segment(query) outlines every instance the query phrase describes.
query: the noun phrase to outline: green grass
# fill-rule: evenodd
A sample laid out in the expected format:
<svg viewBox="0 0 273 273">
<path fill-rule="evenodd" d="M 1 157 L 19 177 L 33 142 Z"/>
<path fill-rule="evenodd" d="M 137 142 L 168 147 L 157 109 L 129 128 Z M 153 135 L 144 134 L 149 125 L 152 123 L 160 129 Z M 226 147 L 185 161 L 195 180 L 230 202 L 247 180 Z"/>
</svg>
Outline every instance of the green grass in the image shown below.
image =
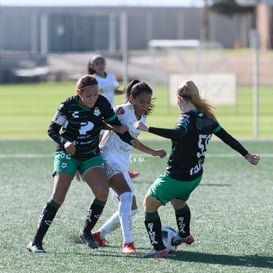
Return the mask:
<svg viewBox="0 0 273 273">
<path fill-rule="evenodd" d="M 75 82 L 55 83 L 0 85 L 0 179 L 1 216 L 0 231 L 2 236 L 0 243 L 0 272 L 11 273 L 48 272 L 52 273 L 119 272 L 178 272 L 201 273 L 205 272 L 246 273 L 272 272 L 273 266 L 272 244 L 273 240 L 272 230 L 273 226 L 272 209 L 272 142 L 263 138 L 272 138 L 273 92 L 272 87 L 261 87 L 260 92 L 259 141 L 242 141 L 250 151 L 262 154 L 262 159 L 259 166 L 253 167 L 238 155 L 220 142 L 214 141 L 210 144 L 205 165 L 204 180 L 192 195 L 189 204 L 192 210 L 192 231 L 197 241 L 191 246 L 182 246 L 167 259 L 157 260 L 141 259 L 140 255 L 150 250 L 150 246 L 143 222 L 142 199 L 151 182 L 163 171 L 166 160 L 147 157 L 134 151 L 132 169 L 140 171 L 141 175 L 135 179 L 135 185 L 139 207 L 139 213 L 134 219 L 134 238 L 139 254 L 127 257 L 121 254 L 122 235 L 119 229 L 109 236 L 110 247 L 92 250 L 83 245 L 75 243 L 79 230 L 82 226 L 88 205 L 93 196 L 84 182 L 73 182 L 67 197 L 45 239 L 45 249 L 49 252 L 44 255 L 32 255 L 26 251 L 26 245 L 33 237 L 41 209 L 50 196 L 52 188 L 52 180 L 51 175 L 55 145 L 48 139 L 47 130 L 50 121 L 61 101 L 75 93 Z M 251 87 L 239 87 L 238 92 L 238 102 L 236 106 L 217 106 L 216 111 L 218 119 L 223 126 L 236 137 L 249 138 L 253 136 L 253 91 Z M 177 119 L 178 109 L 167 105 L 167 86 L 155 86 L 156 108 L 148 120 L 149 125 L 165 127 L 173 127 Z M 145 143 L 154 147 L 163 147 L 169 152 L 170 147 L 169 143 L 144 132 L 141 137 Z M 159 210 L 163 224 L 176 226 L 171 208 L 168 204 Z M 110 197 L 98 226 L 102 224 L 116 208 L 116 204 Z M 116 96 L 116 104 L 123 102 L 123 96 Z"/>
<path fill-rule="evenodd" d="M 44 83 L 5 85 L 0 85 L 0 121 L 1 127 L 0 138 L 47 138 L 47 129 L 51 119 L 60 103 L 68 96 L 75 94 L 75 82 L 59 82 L 57 83 Z M 216 114 L 220 123 L 230 132 L 237 137 L 251 137 L 254 135 L 253 128 L 253 92 L 252 87 L 238 87 L 238 98 L 237 105 L 233 106 L 216 106 Z M 166 86 L 158 85 L 154 89 L 154 94 L 156 107 L 148 120 L 149 124 L 154 126 L 171 127 L 175 124 L 178 116 L 178 111 L 177 106 L 168 106 L 168 91 Z M 273 137 L 272 127 L 273 105 L 273 87 L 260 87 L 259 120 L 259 136 L 264 138 Z M 121 96 L 116 96 L 115 101 L 116 104 L 122 103 L 125 97 Z M 149 137 L 144 132 L 143 137 Z"/>
<path fill-rule="evenodd" d="M 140 171 L 141 175 L 134 180 L 139 208 L 139 212 L 133 219 L 133 234 L 138 255 L 124 256 L 121 252 L 122 237 L 121 230 L 117 230 L 107 237 L 110 242 L 110 247 L 93 250 L 76 242 L 79 230 L 83 224 L 89 203 L 93 196 L 85 183 L 74 181 L 66 198 L 44 240 L 44 246 L 48 253 L 41 255 L 29 253 L 26 249 L 27 242 L 33 238 L 41 209 L 50 196 L 52 188 L 52 179 L 51 175 L 55 145 L 49 140 L 0 140 L 0 183 L 1 215 L 0 230 L 1 234 L 0 249 L 0 272 L 11 273 L 48 272 L 52 273 L 121 272 L 150 272 L 171 273 L 176 272 L 199 273 L 255 273 L 272 272 L 273 266 L 272 244 L 273 240 L 272 195 L 272 141 L 243 141 L 244 146 L 251 151 L 263 155 L 259 166 L 252 166 L 239 155 L 221 142 L 212 140 L 208 150 L 203 181 L 193 193 L 188 203 L 192 212 L 192 221 L 191 230 L 197 241 L 190 246 L 183 245 L 167 259 L 142 259 L 140 255 L 150 250 L 150 244 L 143 223 L 144 217 L 142 203 L 144 195 L 152 181 L 163 171 L 167 159 L 154 158 L 133 150 L 132 169 Z M 175 219 L 170 204 L 158 210 L 163 224 L 175 227 Z M 107 205 L 97 225 L 98 228 L 116 209 L 117 203 L 109 198 Z M 166 141 L 145 140 L 146 144 L 156 148 L 162 147 L 170 152 L 170 143 Z"/>
</svg>

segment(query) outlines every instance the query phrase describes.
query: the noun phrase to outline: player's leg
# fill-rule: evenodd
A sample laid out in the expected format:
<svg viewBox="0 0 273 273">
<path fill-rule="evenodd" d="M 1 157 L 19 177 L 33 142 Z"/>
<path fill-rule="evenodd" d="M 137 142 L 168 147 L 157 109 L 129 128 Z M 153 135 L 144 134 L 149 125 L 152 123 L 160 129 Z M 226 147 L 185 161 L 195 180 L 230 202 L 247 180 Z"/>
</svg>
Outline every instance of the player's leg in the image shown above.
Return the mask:
<svg viewBox="0 0 273 273">
<path fill-rule="evenodd" d="M 83 228 L 80 232 L 80 239 L 85 243 L 91 248 L 97 248 L 99 245 L 92 236 L 91 232 L 93 228 L 99 219 L 102 213 L 106 203 L 108 195 L 108 190 L 109 192 L 108 185 L 107 176 L 105 172 L 104 168 L 95 163 L 95 166 L 88 169 L 83 173 L 82 177 L 90 187 L 92 191 L 95 196 L 95 200 L 92 200 L 88 210 L 88 214 Z"/>
<path fill-rule="evenodd" d="M 131 211 L 132 203 L 132 193 L 130 188 L 122 173 L 115 173 L 109 180 L 109 184 L 112 189 L 117 193 L 119 200 L 118 213 L 123 235 L 123 248 L 122 252 L 126 254 L 131 254 L 136 252 L 133 244 L 132 231 L 132 209 Z"/>
<path fill-rule="evenodd" d="M 100 246 L 107 246 L 109 245 L 109 241 L 106 239 L 106 235 L 112 232 L 121 226 L 120 225 L 119 211 L 116 211 L 97 231 L 93 233 L 93 235 Z M 132 217 L 136 215 L 138 211 L 135 194 L 132 199 L 132 205 L 131 209 Z"/>
<path fill-rule="evenodd" d="M 171 202 L 172 206 L 174 207 L 177 226 L 178 228 L 178 236 L 175 236 L 172 240 L 172 245 L 177 246 L 181 244 L 182 243 L 190 244 L 194 242 L 194 239 L 190 232 L 190 226 L 191 214 L 189 206 L 186 203 L 186 201 L 177 199 L 173 199 Z"/>
<path fill-rule="evenodd" d="M 176 222 L 178 228 L 178 232 L 177 236 L 172 239 L 172 243 L 174 246 L 178 246 L 182 243 L 190 244 L 194 242 L 194 239 L 190 232 L 190 228 L 191 212 L 189 207 L 185 201 L 189 199 L 190 195 L 193 191 L 199 184 L 202 178 L 202 176 L 199 177 L 191 181 L 185 181 L 187 182 L 180 181 L 180 183 L 177 183 L 176 188 L 177 195 L 176 196 L 180 198 L 174 198 L 171 202 L 172 205 L 175 211 Z"/>
<path fill-rule="evenodd" d="M 27 247 L 29 251 L 36 253 L 43 253 L 44 251 L 42 244 L 44 236 L 45 236 L 58 210 L 63 203 L 65 199 L 67 193 L 71 184 L 72 179 L 75 173 L 77 162 L 67 154 L 63 152 L 56 153 L 54 164 L 54 174 L 53 172 L 54 180 L 54 184 L 52 193 L 51 198 L 44 207 L 40 215 L 38 226 L 36 233 L 34 237 L 34 240 L 29 243 Z M 66 162 L 66 168 L 62 167 L 64 166 L 62 163 L 64 159 Z"/>
<path fill-rule="evenodd" d="M 161 205 L 160 201 L 150 195 L 149 191 L 145 196 L 144 203 L 145 221 L 144 221 L 147 232 L 151 243 L 153 247 L 152 251 L 148 252 L 147 254 L 143 255 L 143 258 L 159 258 L 168 256 L 168 252 L 164 245 L 162 238 L 161 230 L 162 228 L 161 221 L 158 213 L 158 209 Z"/>
</svg>

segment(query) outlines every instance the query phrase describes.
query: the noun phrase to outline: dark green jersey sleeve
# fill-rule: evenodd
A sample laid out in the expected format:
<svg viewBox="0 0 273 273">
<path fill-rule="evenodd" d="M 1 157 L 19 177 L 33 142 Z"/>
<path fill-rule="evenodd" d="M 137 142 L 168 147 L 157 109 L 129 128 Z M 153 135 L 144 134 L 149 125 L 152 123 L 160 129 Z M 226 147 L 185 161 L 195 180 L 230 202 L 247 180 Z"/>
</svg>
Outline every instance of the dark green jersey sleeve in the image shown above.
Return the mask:
<svg viewBox="0 0 273 273">
<path fill-rule="evenodd" d="M 246 156 L 248 153 L 248 151 L 234 138 L 227 132 L 222 128 L 216 132 L 214 132 L 215 135 L 221 139 L 224 143 L 228 145 L 233 149 L 242 155 L 242 156 Z"/>
<path fill-rule="evenodd" d="M 59 133 L 61 129 L 62 126 L 58 124 L 57 124 L 52 121 L 49 126 L 48 131 L 48 133 L 49 137 L 59 145 L 59 147 L 63 149 L 64 147 L 65 141 L 63 137 L 61 137 L 60 133 Z"/>
<path fill-rule="evenodd" d="M 155 127 L 149 127 L 148 131 L 151 133 L 155 134 L 162 137 L 174 140 L 179 140 L 183 138 L 187 133 L 187 128 L 184 126 L 179 126 L 181 127 L 177 127 L 174 129 L 159 128 Z"/>
</svg>

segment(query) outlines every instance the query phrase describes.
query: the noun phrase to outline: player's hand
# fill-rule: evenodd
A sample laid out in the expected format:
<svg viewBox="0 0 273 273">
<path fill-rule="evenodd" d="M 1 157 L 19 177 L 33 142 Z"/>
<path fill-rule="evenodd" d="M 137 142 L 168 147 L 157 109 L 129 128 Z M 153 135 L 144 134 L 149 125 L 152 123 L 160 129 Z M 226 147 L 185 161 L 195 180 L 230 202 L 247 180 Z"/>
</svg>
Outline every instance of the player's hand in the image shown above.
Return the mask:
<svg viewBox="0 0 273 273">
<path fill-rule="evenodd" d="M 155 150 L 155 154 L 154 152 L 153 156 L 159 156 L 161 158 L 165 157 L 167 154 L 167 152 L 165 150 L 161 149 L 157 150 Z"/>
<path fill-rule="evenodd" d="M 137 129 L 138 129 L 142 131 L 148 131 L 148 127 L 146 125 L 139 121 L 138 121 L 134 123 L 134 127 Z"/>
<path fill-rule="evenodd" d="M 76 151 L 76 148 L 72 142 L 68 141 L 66 141 L 64 145 L 65 150 L 69 153 L 69 154 L 74 155 Z"/>
<path fill-rule="evenodd" d="M 257 165 L 260 159 L 260 155 L 248 153 L 245 157 L 248 161 L 250 163 L 254 165 Z"/>
</svg>

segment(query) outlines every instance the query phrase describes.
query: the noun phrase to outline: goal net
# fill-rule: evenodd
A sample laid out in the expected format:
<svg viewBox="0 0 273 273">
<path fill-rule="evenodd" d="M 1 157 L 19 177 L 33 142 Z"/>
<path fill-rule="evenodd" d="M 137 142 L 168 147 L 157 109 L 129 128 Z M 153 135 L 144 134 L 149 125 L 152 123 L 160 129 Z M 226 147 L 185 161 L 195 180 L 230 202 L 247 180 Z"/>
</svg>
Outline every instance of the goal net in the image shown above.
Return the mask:
<svg viewBox="0 0 273 273">
<path fill-rule="evenodd" d="M 185 80 L 193 80 L 200 91 L 201 96 L 210 102 L 215 105 L 235 105 L 237 101 L 237 90 L 236 75 L 222 70 L 221 69 L 224 65 L 221 47 L 219 43 L 214 42 L 204 43 L 197 40 L 151 40 L 149 43 L 149 47 L 151 62 L 151 82 L 154 84 L 162 79 L 168 83 L 169 89 L 168 96 L 170 105 L 176 104 L 176 91 L 179 84 Z M 167 72 L 166 77 L 164 80 L 162 74 L 159 72 L 163 70 Z"/>
</svg>

